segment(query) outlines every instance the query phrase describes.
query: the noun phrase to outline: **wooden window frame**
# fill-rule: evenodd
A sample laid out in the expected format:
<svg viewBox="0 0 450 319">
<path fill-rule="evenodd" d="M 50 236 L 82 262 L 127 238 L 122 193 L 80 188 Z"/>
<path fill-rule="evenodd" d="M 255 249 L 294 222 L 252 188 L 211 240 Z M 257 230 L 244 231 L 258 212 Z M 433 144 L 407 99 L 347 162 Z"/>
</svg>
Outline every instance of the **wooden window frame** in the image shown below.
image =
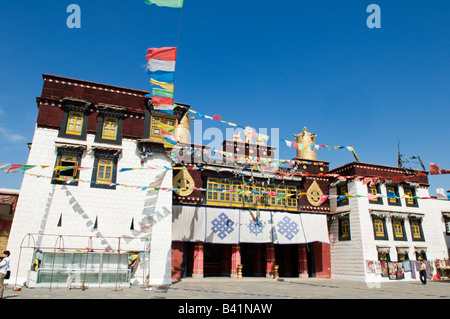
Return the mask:
<svg viewBox="0 0 450 319">
<path fill-rule="evenodd" d="M 368 193 L 372 194 L 373 195 L 381 194 L 381 189 L 379 184 L 377 184 L 374 186 L 367 185 L 368 189 Z M 383 201 L 382 197 L 380 197 L 373 199 L 369 199 L 369 203 L 372 204 L 374 204 L 383 205 Z"/>
<path fill-rule="evenodd" d="M 80 106 L 70 105 L 65 105 L 64 114 L 61 123 L 60 129 L 57 137 L 72 139 L 81 140 L 86 140 L 88 119 L 86 108 Z M 81 125 L 80 130 L 73 130 L 69 127 L 71 123 L 71 119 L 81 119 Z"/>
<path fill-rule="evenodd" d="M 70 110 L 68 115 L 66 129 L 66 134 L 81 136 L 82 135 L 83 123 L 84 119 L 83 112 L 82 112 L 75 110 Z M 70 128 L 72 118 L 76 122 L 72 125 L 77 126 L 77 121 L 79 120 L 80 121 L 79 126 L 80 126 L 79 130 L 71 129 Z"/>
<path fill-rule="evenodd" d="M 447 236 L 450 236 L 450 217 L 444 215 L 443 217 L 444 219 L 445 231 Z"/>
<path fill-rule="evenodd" d="M 386 218 L 384 217 L 372 216 L 373 227 L 374 235 L 374 239 L 377 240 L 388 240 L 388 235 L 386 227 Z M 382 231 L 380 231 L 380 226 L 381 228 Z"/>
<path fill-rule="evenodd" d="M 424 235 L 422 227 L 422 219 L 418 218 L 410 218 L 410 225 L 411 233 L 411 237 L 413 241 L 425 241 Z"/>
<path fill-rule="evenodd" d="M 339 230 L 339 241 L 347 241 L 351 240 L 351 233 L 349 213 L 347 215 L 339 217 L 339 226 L 338 224 Z"/>
<path fill-rule="evenodd" d="M 387 193 L 392 191 L 398 198 L 389 198 L 388 196 L 387 201 L 388 205 L 395 206 L 401 206 L 401 202 L 399 196 L 399 189 L 398 185 L 386 185 L 386 195 Z"/>
<path fill-rule="evenodd" d="M 117 164 L 118 156 L 106 153 L 95 153 L 94 166 L 92 173 L 92 181 L 90 187 L 93 188 L 98 188 L 114 190 L 116 189 L 117 173 Z M 100 167 L 111 167 L 111 178 L 107 179 L 100 177 Z M 103 164 L 102 161 L 109 161 L 108 165 Z"/>
<path fill-rule="evenodd" d="M 336 186 L 337 194 L 339 196 L 345 196 L 348 192 L 348 187 L 347 183 L 341 183 Z M 337 201 L 337 205 L 338 207 L 342 206 L 349 205 L 349 199 L 348 197 L 341 200 Z M 344 187 L 345 187 L 345 191 L 346 192 L 342 193 Z"/>
<path fill-rule="evenodd" d="M 231 207 L 239 207 L 264 209 L 296 211 L 298 210 L 298 201 L 297 197 L 298 191 L 297 187 L 293 185 L 270 185 L 266 186 L 254 185 L 248 185 L 244 182 L 240 181 L 235 181 L 213 177 L 207 177 L 206 182 L 206 188 L 208 189 L 205 196 L 206 203 L 212 205 Z M 281 192 L 283 193 L 292 194 L 294 195 L 288 198 L 283 198 L 277 201 L 275 196 L 267 194 L 269 191 Z M 239 193 L 240 189 L 242 191 L 249 191 L 253 193 L 245 195 Z M 233 190 L 236 192 L 223 192 L 220 190 Z M 256 190 L 259 194 L 254 193 Z"/>
<path fill-rule="evenodd" d="M 103 143 L 117 145 L 122 145 L 123 118 L 123 114 L 119 113 L 110 112 L 102 111 L 99 120 L 96 133 L 95 140 L 93 140 L 97 143 Z M 108 123 L 113 123 L 114 121 L 116 124 L 116 131 L 115 136 L 109 135 L 104 135 L 105 127 Z"/>
<path fill-rule="evenodd" d="M 415 198 L 405 198 L 405 203 L 407 207 L 419 207 L 418 202 L 419 201 Z M 407 194 L 410 193 L 410 195 L 411 197 L 416 196 L 416 192 L 415 188 L 411 187 L 405 187 L 405 186 L 403 187 L 404 193 L 405 195 L 409 195 Z M 407 191 L 411 191 L 409 192 Z"/>
<path fill-rule="evenodd" d="M 404 225 L 404 219 L 394 218 L 391 220 L 392 225 L 393 235 L 393 239 L 397 241 L 407 241 L 406 233 Z M 399 234 L 398 229 L 400 229 L 400 233 Z"/>
<path fill-rule="evenodd" d="M 150 129 L 149 138 L 152 139 L 159 140 L 163 141 L 162 131 L 160 134 L 153 134 L 153 128 L 158 128 L 159 130 L 163 130 L 156 125 L 160 122 L 157 122 L 153 121 L 157 118 L 161 118 L 162 119 L 162 123 L 168 125 L 172 125 L 167 123 L 169 121 L 174 121 L 173 126 L 176 128 L 177 124 L 177 118 L 172 116 L 168 116 L 156 114 L 152 114 L 150 120 Z"/>
<path fill-rule="evenodd" d="M 81 159 L 83 151 L 82 150 L 78 150 L 59 148 L 57 151 L 57 156 L 55 164 L 55 167 L 62 166 L 73 166 L 78 167 L 81 163 Z M 78 186 L 79 170 L 75 168 L 76 169 L 67 170 L 63 171 L 57 170 L 53 172 L 51 183 L 54 184 L 61 184 L 73 186 Z M 63 178 L 61 176 L 71 177 L 69 178 L 73 180 L 69 182 Z M 69 165 L 64 165 L 66 163 Z M 70 163 L 74 165 L 70 165 Z M 72 171 L 72 173 L 69 172 Z"/>
</svg>

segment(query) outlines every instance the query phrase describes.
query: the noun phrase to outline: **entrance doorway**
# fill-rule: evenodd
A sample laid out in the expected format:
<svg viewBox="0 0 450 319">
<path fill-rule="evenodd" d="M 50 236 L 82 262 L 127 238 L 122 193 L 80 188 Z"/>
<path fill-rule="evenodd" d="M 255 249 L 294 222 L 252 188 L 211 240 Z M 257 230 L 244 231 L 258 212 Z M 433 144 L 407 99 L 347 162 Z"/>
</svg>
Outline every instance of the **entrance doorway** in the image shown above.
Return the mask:
<svg viewBox="0 0 450 319">
<path fill-rule="evenodd" d="M 241 259 L 241 263 L 243 266 L 242 272 L 244 277 L 261 277 L 265 276 L 266 264 L 266 245 L 264 244 L 250 243 L 252 244 L 244 243 L 240 244 Z"/>
<path fill-rule="evenodd" d="M 299 277 L 299 270 L 298 272 L 299 267 L 298 262 L 299 258 L 298 253 L 298 244 L 288 244 L 284 245 L 275 245 L 275 264 L 279 266 L 279 277 Z"/>
<path fill-rule="evenodd" d="M 231 266 L 231 245 L 219 244 L 214 244 L 204 243 L 204 277 L 219 276 L 230 276 Z"/>
</svg>

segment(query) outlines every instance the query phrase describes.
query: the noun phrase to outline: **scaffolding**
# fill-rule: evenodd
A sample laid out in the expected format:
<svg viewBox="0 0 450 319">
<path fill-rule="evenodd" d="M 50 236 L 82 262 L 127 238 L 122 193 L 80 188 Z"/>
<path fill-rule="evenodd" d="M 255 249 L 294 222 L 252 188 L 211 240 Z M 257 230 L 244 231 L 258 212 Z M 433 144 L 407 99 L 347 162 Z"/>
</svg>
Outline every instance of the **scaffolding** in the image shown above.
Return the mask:
<svg viewBox="0 0 450 319">
<path fill-rule="evenodd" d="M 129 285 L 133 275 L 137 276 L 137 267 L 141 263 L 142 273 L 142 282 L 143 286 L 149 288 L 150 272 L 150 246 L 151 241 L 147 238 L 135 238 L 135 240 L 140 240 L 143 245 L 140 249 L 131 249 L 123 250 L 121 244 L 124 237 L 95 237 L 102 240 L 117 240 L 117 248 L 115 249 L 94 246 L 93 236 L 68 235 L 52 234 L 40 234 L 28 233 L 23 238 L 21 242 L 20 247 L 14 287 L 19 287 L 17 282 L 19 275 L 21 266 L 31 269 L 36 261 L 36 252 L 42 254 L 41 260 L 36 264 L 35 268 L 39 270 L 43 263 L 45 258 L 46 265 L 48 265 L 48 258 L 52 258 L 51 263 L 51 269 L 45 269 L 50 272 L 49 288 L 51 292 L 55 279 L 55 272 L 62 270 L 57 267 L 55 269 L 55 263 L 57 258 L 57 254 L 77 254 L 81 257 L 85 253 L 84 265 L 84 269 L 78 268 L 77 275 L 82 275 L 79 282 L 75 284 L 74 272 L 70 268 L 67 272 L 67 288 L 80 288 L 85 291 L 88 281 L 88 275 L 95 274 L 88 271 L 89 257 L 93 263 L 94 254 L 101 254 L 100 262 L 102 263 L 104 254 L 108 258 L 115 255 L 117 256 L 117 262 L 115 272 L 114 291 L 120 291 L 119 282 L 124 283 L 120 279 L 124 273 L 123 264 L 124 258 L 126 255 L 126 278 Z M 33 249 L 32 265 L 21 265 L 22 251 L 25 249 Z M 54 238 L 54 246 L 36 246 L 35 235 L 44 238 Z M 69 238 L 79 241 L 86 240 L 88 244 L 84 247 L 74 246 L 66 246 L 65 241 Z M 130 269 L 129 254 L 140 254 L 132 260 L 133 269 Z M 98 282 L 98 288 L 102 287 L 103 282 L 99 279 Z M 38 284 L 38 277 L 36 273 L 36 284 Z M 113 269 L 109 267 L 109 275 Z M 143 264 L 148 263 L 147 268 Z M 142 255 L 148 258 L 141 258 Z M 147 270 L 147 275 L 144 274 Z M 98 274 L 99 278 L 102 275 Z"/>
</svg>

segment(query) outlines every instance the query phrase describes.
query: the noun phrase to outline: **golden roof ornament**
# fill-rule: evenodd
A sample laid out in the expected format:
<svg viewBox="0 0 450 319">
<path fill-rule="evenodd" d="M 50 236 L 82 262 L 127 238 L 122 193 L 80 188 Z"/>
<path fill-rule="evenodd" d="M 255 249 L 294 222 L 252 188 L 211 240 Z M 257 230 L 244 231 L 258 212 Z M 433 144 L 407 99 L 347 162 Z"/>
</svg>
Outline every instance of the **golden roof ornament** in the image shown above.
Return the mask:
<svg viewBox="0 0 450 319">
<path fill-rule="evenodd" d="M 315 146 L 315 142 L 316 134 L 314 133 L 308 132 L 306 127 L 305 126 L 301 134 L 294 134 L 294 137 L 296 137 L 296 142 L 303 145 L 303 149 L 301 146 L 297 150 L 297 157 L 301 159 L 308 160 L 317 160 L 317 156 L 315 147 L 311 148 L 311 145 Z"/>
</svg>

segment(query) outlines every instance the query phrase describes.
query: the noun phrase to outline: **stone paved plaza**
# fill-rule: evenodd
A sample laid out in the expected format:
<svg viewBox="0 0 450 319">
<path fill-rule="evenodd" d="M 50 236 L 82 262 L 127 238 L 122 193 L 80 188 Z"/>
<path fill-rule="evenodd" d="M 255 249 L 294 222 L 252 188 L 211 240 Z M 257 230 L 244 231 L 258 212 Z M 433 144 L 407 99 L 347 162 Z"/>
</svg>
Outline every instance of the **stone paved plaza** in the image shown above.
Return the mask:
<svg viewBox="0 0 450 319">
<path fill-rule="evenodd" d="M 397 281 L 368 284 L 359 282 L 329 279 L 310 278 L 306 279 L 288 278 L 279 280 L 259 278 L 232 279 L 228 278 L 209 278 L 199 279 L 185 278 L 169 286 L 152 287 L 152 290 L 147 290 L 141 286 L 133 286 L 129 288 L 106 288 L 90 287 L 84 290 L 79 289 L 55 288 L 24 288 L 20 291 L 14 291 L 12 283 L 7 286 L 3 297 L 10 300 L 25 299 L 174 299 L 186 300 L 201 299 L 213 299 L 217 300 L 238 299 L 253 299 L 257 300 L 278 299 L 294 300 L 299 299 L 443 299 L 450 299 L 450 280 L 430 281 L 426 285 L 422 285 L 420 281 Z"/>
</svg>

